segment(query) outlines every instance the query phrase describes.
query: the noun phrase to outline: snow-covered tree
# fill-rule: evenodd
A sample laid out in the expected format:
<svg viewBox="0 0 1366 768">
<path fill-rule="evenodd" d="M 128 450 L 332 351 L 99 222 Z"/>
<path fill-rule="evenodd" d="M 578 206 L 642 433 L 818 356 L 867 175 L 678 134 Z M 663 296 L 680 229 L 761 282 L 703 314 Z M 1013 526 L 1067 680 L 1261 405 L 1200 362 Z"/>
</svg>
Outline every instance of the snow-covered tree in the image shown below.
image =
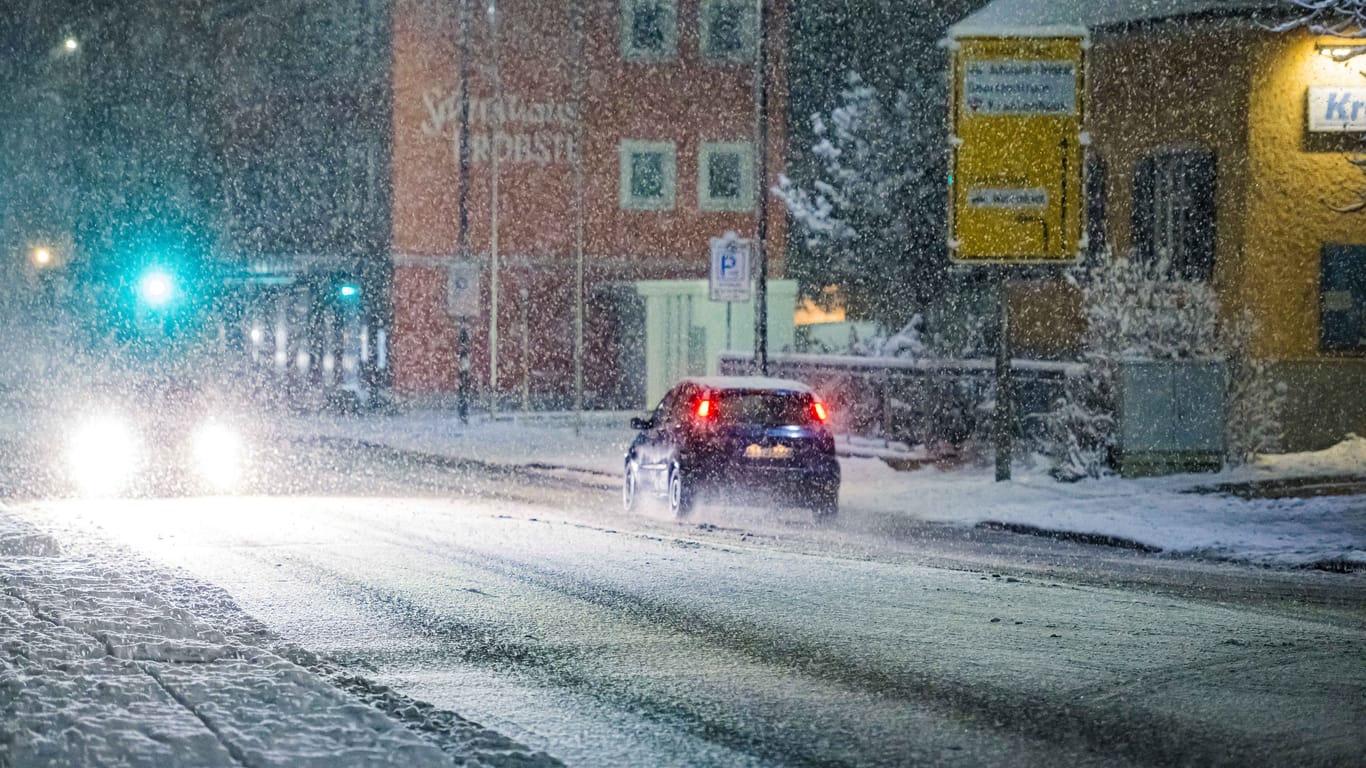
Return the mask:
<svg viewBox="0 0 1366 768">
<path fill-rule="evenodd" d="M 837 285 L 850 318 L 875 321 L 887 328 L 900 328 L 935 295 L 942 283 L 947 263 L 944 251 L 944 186 L 936 181 L 944 177 L 943 98 L 941 85 L 920 83 L 890 95 L 879 92 L 852 73 L 841 95 L 841 104 L 827 115 L 812 115 L 816 172 L 809 178 L 795 179 L 783 176 L 775 192 L 786 206 L 808 250 L 807 258 L 794 261 L 791 270 L 807 295 L 819 298 L 824 286 Z"/>
<path fill-rule="evenodd" d="M 1229 463 L 1239 463 L 1254 452 L 1273 449 L 1279 439 L 1283 390 L 1273 381 L 1266 362 L 1251 356 L 1252 320 L 1245 315 L 1221 321 L 1218 295 L 1209 283 L 1174 277 L 1165 260 L 1148 261 L 1106 253 L 1096 265 L 1069 274 L 1069 280 L 1081 287 L 1083 312 L 1087 327 L 1083 340 L 1084 373 L 1067 379 L 1063 394 L 1045 420 L 1044 453 L 1053 459 L 1053 476 L 1070 480 L 1101 476 L 1110 470 L 1117 445 L 1117 383 L 1121 363 L 1130 360 L 1182 360 L 1221 359 L 1226 361 L 1226 450 Z"/>
</svg>

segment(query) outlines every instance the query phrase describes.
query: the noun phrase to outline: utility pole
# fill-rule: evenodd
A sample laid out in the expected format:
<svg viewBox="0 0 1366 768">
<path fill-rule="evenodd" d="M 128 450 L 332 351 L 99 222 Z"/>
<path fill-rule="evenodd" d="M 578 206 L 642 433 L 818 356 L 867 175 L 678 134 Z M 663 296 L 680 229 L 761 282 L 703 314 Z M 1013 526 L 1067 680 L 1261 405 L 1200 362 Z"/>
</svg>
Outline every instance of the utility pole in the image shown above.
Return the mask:
<svg viewBox="0 0 1366 768">
<path fill-rule="evenodd" d="M 755 290 L 755 364 L 760 375 L 768 375 L 768 335 L 767 302 L 768 261 L 767 242 L 767 131 L 768 127 L 767 80 L 767 35 L 769 0 L 757 0 L 756 44 L 753 83 L 756 120 L 755 130 L 756 142 L 756 245 L 758 268 Z"/>
<path fill-rule="evenodd" d="M 574 64 L 572 82 L 572 96 L 575 106 L 574 146 L 570 157 L 573 164 L 575 291 L 574 347 L 574 419 L 575 435 L 579 434 L 582 427 L 584 403 L 584 279 L 584 186 L 582 157 L 584 129 L 583 99 L 585 90 L 584 19 L 583 0 L 574 0 L 572 25 Z"/>
<path fill-rule="evenodd" d="M 499 276 L 500 270 L 498 245 L 499 223 L 499 152 L 498 139 L 504 128 L 502 121 L 498 120 L 494 125 L 490 138 L 491 156 L 491 191 L 490 212 L 491 216 L 490 255 L 489 383 L 490 415 L 496 417 L 498 405 L 498 350 Z M 495 109 L 493 113 L 496 117 L 503 113 L 499 60 L 499 44 L 497 0 L 488 0 L 487 11 L 491 40 L 492 74 Z"/>
<path fill-rule="evenodd" d="M 471 20 L 469 0 L 460 0 L 459 13 L 459 62 L 458 66 L 460 114 L 457 152 L 459 175 L 458 202 L 458 253 L 460 261 L 468 263 L 470 257 L 468 215 L 469 169 L 469 91 L 468 87 L 469 71 L 469 33 Z M 462 313 L 459 317 L 456 357 L 458 368 L 457 391 L 457 406 L 459 419 L 462 425 L 468 424 L 469 390 L 469 349 L 468 316 Z"/>
</svg>

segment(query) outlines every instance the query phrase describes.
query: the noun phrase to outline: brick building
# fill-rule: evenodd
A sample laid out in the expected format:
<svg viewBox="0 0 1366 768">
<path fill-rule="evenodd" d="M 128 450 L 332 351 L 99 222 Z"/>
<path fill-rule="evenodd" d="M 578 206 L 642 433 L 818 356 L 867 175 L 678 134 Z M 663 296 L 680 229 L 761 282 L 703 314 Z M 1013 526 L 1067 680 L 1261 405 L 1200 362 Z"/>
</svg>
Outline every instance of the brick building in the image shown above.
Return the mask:
<svg viewBox="0 0 1366 768">
<path fill-rule="evenodd" d="M 495 4 L 470 3 L 462 43 L 461 2 L 395 0 L 392 10 L 392 381 L 396 392 L 415 395 L 451 392 L 457 385 L 458 320 L 452 313 L 451 279 L 478 276 L 478 308 L 466 307 L 476 383 L 488 382 L 495 273 L 497 284 L 497 391 L 526 394 L 537 404 L 564 404 L 572 394 L 577 258 L 581 250 L 585 267 L 585 387 L 589 405 L 642 404 L 645 347 L 674 357 L 658 361 L 669 376 L 706 368 L 717 341 L 703 339 L 719 306 L 698 298 L 695 282 L 706 277 L 708 240 L 730 230 L 751 238 L 757 226 L 755 58 L 758 6 L 753 0 L 504 0 Z M 768 18 L 768 187 L 776 179 L 784 153 L 785 72 L 781 2 Z M 468 72 L 468 177 L 464 189 L 468 248 L 461 252 L 461 71 Z M 772 275 L 780 275 L 786 222 L 779 206 L 767 207 L 767 245 Z M 790 306 L 773 299 L 777 325 L 791 327 Z M 667 338 L 646 340 L 648 326 Z M 749 337 L 737 332 L 730 341 L 737 347 Z"/>
</svg>

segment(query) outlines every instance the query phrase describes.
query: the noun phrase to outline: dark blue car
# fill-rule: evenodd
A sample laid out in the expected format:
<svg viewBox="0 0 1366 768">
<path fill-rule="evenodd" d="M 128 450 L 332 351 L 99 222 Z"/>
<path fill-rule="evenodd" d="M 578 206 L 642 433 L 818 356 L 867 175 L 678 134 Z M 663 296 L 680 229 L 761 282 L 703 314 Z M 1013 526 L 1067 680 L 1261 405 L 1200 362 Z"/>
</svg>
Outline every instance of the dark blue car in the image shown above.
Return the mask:
<svg viewBox="0 0 1366 768">
<path fill-rule="evenodd" d="M 623 499 L 626 509 L 634 510 L 645 495 L 666 499 L 671 512 L 678 516 L 686 515 L 702 495 L 724 501 L 756 498 L 766 501 L 775 499 L 810 508 L 819 519 L 837 513 L 840 471 L 824 405 L 807 386 L 796 381 L 754 377 L 702 377 L 685 379 L 672 388 L 649 417 L 632 419 L 631 426 L 639 431 L 625 457 Z"/>
</svg>

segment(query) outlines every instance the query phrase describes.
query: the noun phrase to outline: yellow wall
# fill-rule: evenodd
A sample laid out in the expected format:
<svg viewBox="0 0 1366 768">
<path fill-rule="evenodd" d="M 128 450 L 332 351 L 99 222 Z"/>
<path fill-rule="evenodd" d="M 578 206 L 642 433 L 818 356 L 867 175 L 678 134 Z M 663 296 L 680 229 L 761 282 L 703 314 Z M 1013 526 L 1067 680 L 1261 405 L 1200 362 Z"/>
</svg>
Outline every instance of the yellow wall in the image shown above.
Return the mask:
<svg viewBox="0 0 1366 768">
<path fill-rule="evenodd" d="M 1262 33 L 1235 30 L 1216 22 L 1157 26 L 1121 37 L 1099 37 L 1091 53 L 1091 111 L 1087 123 L 1093 139 L 1092 149 L 1107 162 L 1107 230 L 1113 250 L 1123 254 L 1132 246 L 1131 227 L 1134 170 L 1141 158 L 1163 152 L 1190 149 L 1212 150 L 1217 162 L 1215 287 L 1231 295 L 1238 292 L 1245 226 L 1244 206 L 1248 181 L 1246 134 L 1248 64 L 1247 49 Z"/>
<path fill-rule="evenodd" d="M 1322 448 L 1366 426 L 1366 355 L 1320 353 L 1319 292 L 1320 255 L 1323 244 L 1366 244 L 1366 213 L 1342 213 L 1332 209 L 1355 201 L 1366 188 L 1366 176 L 1347 162 L 1359 136 L 1307 132 L 1307 89 L 1312 85 L 1366 87 L 1366 57 L 1345 65 L 1318 54 L 1315 38 L 1303 32 L 1277 33 L 1256 28 L 1248 21 L 1188 21 L 1181 24 L 1159 24 L 1118 36 L 1097 36 L 1088 63 L 1091 109 L 1087 119 L 1093 150 L 1107 161 L 1107 227 L 1110 243 L 1121 253 L 1130 247 L 1133 174 L 1138 160 L 1152 153 L 1189 148 L 1213 150 L 1217 162 L 1215 283 L 1227 315 L 1251 309 L 1258 324 L 1252 352 L 1274 362 L 1275 375 L 1288 385 L 1283 448 L 1294 450 Z"/>
<path fill-rule="evenodd" d="M 1253 350 L 1258 356 L 1280 360 L 1319 358 L 1318 282 L 1320 247 L 1325 243 L 1366 244 L 1366 214 L 1340 214 L 1329 206 L 1351 202 L 1356 190 L 1366 189 L 1366 176 L 1345 161 L 1356 139 L 1338 134 L 1309 134 L 1306 127 L 1306 89 L 1311 85 L 1348 85 L 1366 87 L 1366 59 L 1343 65 L 1317 53 L 1315 38 L 1305 33 L 1277 33 L 1248 27 L 1248 22 L 1213 21 L 1160 25 L 1119 37 L 1099 38 L 1093 48 L 1089 67 L 1092 109 L 1087 121 L 1095 150 L 1107 161 L 1107 225 L 1110 241 L 1119 253 L 1129 249 L 1134 167 L 1142 157 L 1164 151 L 1195 147 L 1213 151 L 1217 161 L 1216 282 L 1226 313 L 1251 308 L 1260 323 Z"/>
<path fill-rule="evenodd" d="M 1366 86 L 1362 73 L 1366 60 L 1341 64 L 1317 53 L 1315 37 L 1301 33 L 1271 36 L 1250 52 L 1249 157 L 1250 183 L 1247 210 L 1246 279 L 1243 298 L 1264 322 L 1255 347 L 1259 355 L 1279 359 L 1307 359 L 1319 356 L 1319 266 L 1321 246 L 1326 243 L 1366 244 L 1366 213 L 1344 214 L 1331 208 L 1352 201 L 1357 190 L 1366 189 L 1366 176 L 1346 162 L 1346 153 L 1355 147 L 1356 136 L 1307 132 L 1306 93 L 1310 85 Z"/>
</svg>

